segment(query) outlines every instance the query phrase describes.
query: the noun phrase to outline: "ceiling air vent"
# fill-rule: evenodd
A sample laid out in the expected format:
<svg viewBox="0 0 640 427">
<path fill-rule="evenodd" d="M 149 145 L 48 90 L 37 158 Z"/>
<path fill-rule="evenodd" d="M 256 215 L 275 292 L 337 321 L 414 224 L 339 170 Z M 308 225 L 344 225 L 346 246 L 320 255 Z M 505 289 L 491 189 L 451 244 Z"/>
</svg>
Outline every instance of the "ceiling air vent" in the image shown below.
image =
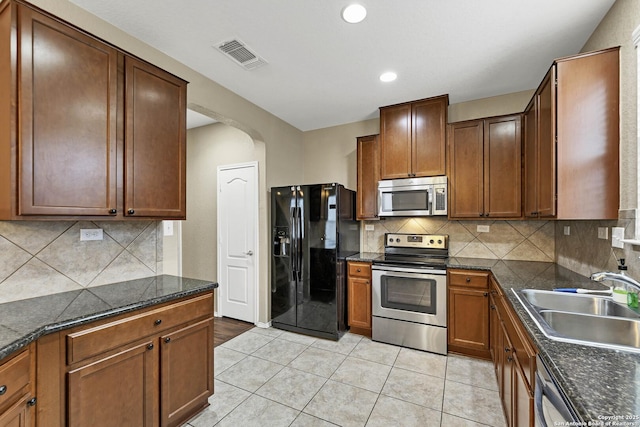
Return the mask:
<svg viewBox="0 0 640 427">
<path fill-rule="evenodd" d="M 267 64 L 265 60 L 254 53 L 242 42 L 236 39 L 217 44 L 217 47 L 220 51 L 230 57 L 237 64 L 248 70 L 252 70 Z"/>
</svg>

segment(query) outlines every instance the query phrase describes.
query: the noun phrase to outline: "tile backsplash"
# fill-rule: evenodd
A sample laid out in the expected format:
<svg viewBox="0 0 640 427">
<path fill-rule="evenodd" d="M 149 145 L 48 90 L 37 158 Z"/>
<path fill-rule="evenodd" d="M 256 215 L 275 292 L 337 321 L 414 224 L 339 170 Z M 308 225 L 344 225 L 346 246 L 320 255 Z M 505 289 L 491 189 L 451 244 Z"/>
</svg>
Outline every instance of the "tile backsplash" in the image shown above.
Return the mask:
<svg viewBox="0 0 640 427">
<path fill-rule="evenodd" d="M 588 276 L 597 271 L 610 271 L 617 272 L 618 260 L 623 257 L 628 268 L 627 274 L 640 281 L 640 247 L 627 244 L 622 249 L 611 247 L 611 227 L 621 227 L 625 229 L 624 237 L 628 239 L 635 239 L 635 210 L 622 210 L 619 215 L 620 219 L 611 221 L 556 221 L 556 241 L 557 263 L 584 276 Z M 607 239 L 598 238 L 598 227 L 607 227 Z M 564 231 L 565 226 L 569 226 L 569 234 L 565 236 Z"/>
<path fill-rule="evenodd" d="M 553 222 L 542 221 L 457 221 L 441 217 L 422 217 L 418 218 L 393 218 L 376 221 L 365 221 L 364 225 L 374 225 L 374 231 L 363 231 L 362 252 L 384 252 L 384 233 L 414 233 L 445 234 L 449 235 L 449 248 L 450 256 L 513 260 L 547 261 L 552 263 L 555 259 L 555 227 Z M 489 226 L 489 232 L 477 232 L 477 225 Z"/>
<path fill-rule="evenodd" d="M 121 221 L 117 222 L 85 221 L 0 221 L 0 302 L 12 301 L 115 282 L 151 276 L 162 271 L 162 230 L 161 221 Z M 103 241 L 80 241 L 80 229 L 103 228 Z"/>
</svg>

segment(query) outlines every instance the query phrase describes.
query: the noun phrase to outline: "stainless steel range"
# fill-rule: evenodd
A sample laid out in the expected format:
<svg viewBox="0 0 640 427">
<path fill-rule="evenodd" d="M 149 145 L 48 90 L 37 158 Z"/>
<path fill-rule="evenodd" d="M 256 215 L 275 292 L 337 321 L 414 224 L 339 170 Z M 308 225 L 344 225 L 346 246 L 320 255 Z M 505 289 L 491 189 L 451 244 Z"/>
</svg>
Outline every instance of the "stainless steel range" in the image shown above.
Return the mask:
<svg viewBox="0 0 640 427">
<path fill-rule="evenodd" d="M 448 254 L 448 235 L 398 234 L 387 233 L 385 237 L 385 254 L 373 261 L 372 272 L 372 312 L 373 316 L 372 333 L 373 340 L 441 354 L 447 354 L 446 265 Z"/>
</svg>

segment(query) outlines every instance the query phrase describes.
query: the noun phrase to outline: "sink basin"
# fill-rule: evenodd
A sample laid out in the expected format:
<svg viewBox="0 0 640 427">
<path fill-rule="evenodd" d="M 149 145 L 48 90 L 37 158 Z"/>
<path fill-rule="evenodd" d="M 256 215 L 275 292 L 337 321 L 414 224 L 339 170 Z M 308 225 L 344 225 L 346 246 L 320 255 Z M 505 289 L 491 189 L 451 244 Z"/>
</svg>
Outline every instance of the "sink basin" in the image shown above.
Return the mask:
<svg viewBox="0 0 640 427">
<path fill-rule="evenodd" d="M 543 320 L 554 330 L 559 334 L 579 340 L 634 348 L 640 352 L 640 321 L 624 318 L 604 317 L 549 310 L 544 310 L 539 313 Z"/>
<path fill-rule="evenodd" d="M 640 352 L 640 313 L 613 301 L 609 297 L 535 290 L 524 290 L 518 291 L 511 289 L 541 331 L 549 338 L 554 340 L 636 352 Z"/>
<path fill-rule="evenodd" d="M 562 311 L 603 316 L 610 316 L 632 318 L 640 318 L 640 315 L 627 307 L 617 303 L 608 298 L 599 296 L 535 290 L 524 290 L 519 292 L 529 303 L 539 309 L 545 309 Z"/>
</svg>

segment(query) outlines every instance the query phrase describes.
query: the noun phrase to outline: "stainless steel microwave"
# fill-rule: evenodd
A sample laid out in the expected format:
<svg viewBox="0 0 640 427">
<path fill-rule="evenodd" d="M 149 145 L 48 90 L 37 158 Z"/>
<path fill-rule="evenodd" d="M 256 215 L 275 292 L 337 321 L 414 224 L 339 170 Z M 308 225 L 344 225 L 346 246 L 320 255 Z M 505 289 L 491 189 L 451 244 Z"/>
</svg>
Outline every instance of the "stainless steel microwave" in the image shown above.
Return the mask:
<svg viewBox="0 0 640 427">
<path fill-rule="evenodd" d="M 447 176 L 439 176 L 435 177 L 412 178 L 378 181 L 378 214 L 380 217 L 389 216 L 424 216 L 447 215 Z"/>
</svg>

